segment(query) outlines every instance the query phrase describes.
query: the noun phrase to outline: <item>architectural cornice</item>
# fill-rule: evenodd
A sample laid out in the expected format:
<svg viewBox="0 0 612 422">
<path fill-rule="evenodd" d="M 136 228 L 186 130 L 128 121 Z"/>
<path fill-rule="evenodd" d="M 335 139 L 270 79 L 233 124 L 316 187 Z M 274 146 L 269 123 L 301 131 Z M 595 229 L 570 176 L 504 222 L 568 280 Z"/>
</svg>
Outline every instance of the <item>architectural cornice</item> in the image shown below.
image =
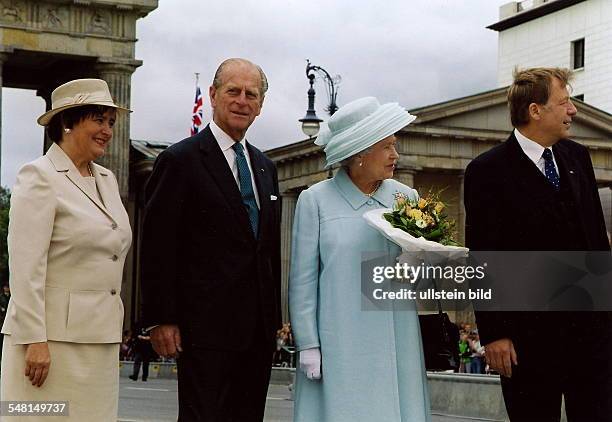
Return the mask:
<svg viewBox="0 0 612 422">
<path fill-rule="evenodd" d="M 24 30 L 30 33 L 41 34 L 66 35 L 72 37 L 87 37 L 97 39 L 105 39 L 116 42 L 136 43 L 135 22 L 157 8 L 159 0 L 125 0 L 121 1 L 99 0 L 12 0 L 0 2 L 0 27 L 9 30 Z M 27 50 L 35 49 L 24 44 L 23 48 Z"/>
<path fill-rule="evenodd" d="M 552 13 L 585 1 L 586 0 L 553 0 L 538 6 L 525 9 L 524 11 L 517 13 L 494 24 L 487 26 L 487 28 L 499 32 L 519 25 Z M 517 7 L 522 2 L 516 2 Z"/>
<path fill-rule="evenodd" d="M 158 7 L 158 0 L 47 0 L 48 2 L 53 3 L 69 5 L 72 4 L 79 6 L 94 6 L 115 8 L 119 10 L 133 10 L 143 14 L 142 17 L 154 10 Z"/>
<path fill-rule="evenodd" d="M 413 124 L 419 124 L 438 119 L 489 107 L 495 105 L 504 104 L 506 101 L 506 94 L 508 87 L 504 87 L 488 91 L 472 95 L 451 100 L 422 107 L 411 109 L 408 111 L 418 117 Z"/>
</svg>

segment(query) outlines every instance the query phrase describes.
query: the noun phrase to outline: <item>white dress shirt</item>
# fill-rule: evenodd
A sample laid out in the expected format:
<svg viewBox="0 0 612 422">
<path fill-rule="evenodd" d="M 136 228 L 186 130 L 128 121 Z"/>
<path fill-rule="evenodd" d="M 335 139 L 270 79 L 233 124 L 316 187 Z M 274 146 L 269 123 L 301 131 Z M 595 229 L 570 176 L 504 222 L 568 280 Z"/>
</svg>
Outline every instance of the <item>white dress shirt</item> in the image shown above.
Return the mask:
<svg viewBox="0 0 612 422">
<path fill-rule="evenodd" d="M 523 151 L 527 156 L 537 167 L 541 172 L 541 173 L 545 175 L 545 161 L 543 157 L 542 158 L 543 153 L 546 148 L 534 141 L 524 136 L 519 130 L 515 128 L 514 130 L 514 134 L 520 146 Z M 547 148 L 550 150 L 553 158 L 553 162 L 557 173 L 560 179 L 560 175 L 553 151 L 551 147 Z"/>
<path fill-rule="evenodd" d="M 211 131 L 223 153 L 232 172 L 239 189 L 240 187 L 239 174 L 236 159 L 236 153 L 232 147 L 236 142 L 228 135 L 212 120 L 210 122 L 210 127 Z M 244 137 L 240 142 L 242 145 L 251 176 L 251 181 L 256 201 L 258 208 L 261 208 L 257 188 L 254 177 L 254 174 L 249 154 Z"/>
</svg>

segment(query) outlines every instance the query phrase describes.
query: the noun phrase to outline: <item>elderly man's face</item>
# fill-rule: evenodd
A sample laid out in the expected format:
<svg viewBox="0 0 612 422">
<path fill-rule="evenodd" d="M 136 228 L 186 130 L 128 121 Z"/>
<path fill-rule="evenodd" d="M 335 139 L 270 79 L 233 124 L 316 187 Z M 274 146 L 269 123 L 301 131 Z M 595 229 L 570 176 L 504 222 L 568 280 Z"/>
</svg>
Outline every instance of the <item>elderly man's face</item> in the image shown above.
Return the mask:
<svg viewBox="0 0 612 422">
<path fill-rule="evenodd" d="M 263 100 L 261 89 L 261 76 L 256 67 L 242 63 L 230 63 L 223 71 L 221 75 L 222 84 L 218 89 L 211 85 L 209 92 L 211 102 L 214 112 L 214 121 L 221 129 L 236 141 L 241 140 L 251 124 L 260 113 Z"/>
</svg>

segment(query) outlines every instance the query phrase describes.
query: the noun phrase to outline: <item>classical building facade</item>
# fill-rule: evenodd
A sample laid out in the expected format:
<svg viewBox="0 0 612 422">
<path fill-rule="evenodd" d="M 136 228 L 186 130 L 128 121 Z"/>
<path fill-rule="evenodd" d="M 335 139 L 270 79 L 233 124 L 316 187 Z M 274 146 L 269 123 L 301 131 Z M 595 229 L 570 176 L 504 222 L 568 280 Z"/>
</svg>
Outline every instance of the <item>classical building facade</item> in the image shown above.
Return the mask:
<svg viewBox="0 0 612 422">
<path fill-rule="evenodd" d="M 506 87 L 433 105 L 410 110 L 417 118 L 414 123 L 404 128 L 397 134 L 400 157 L 395 175 L 396 179 L 423 192 L 444 189 L 442 196 L 449 205 L 447 212 L 458 224 L 459 238 L 463 241 L 464 229 L 463 183 L 464 170 L 470 161 L 481 153 L 506 140 L 511 130 L 506 102 Z M 304 140 L 265 152 L 277 164 L 282 201 L 282 293 L 283 317 L 286 322 L 289 318 L 287 299 L 292 232 L 296 202 L 301 191 L 333 175 L 338 169 L 324 170 L 324 152 L 311 140 Z M 609 192 L 612 185 L 612 115 L 580 101 L 575 101 L 578 112 L 572 124 L 573 138 L 589 148 L 601 194 L 609 231 L 612 227 L 612 212 Z M 143 189 L 157 155 L 171 143 L 165 142 L 141 141 L 132 140 L 129 214 L 133 216 L 134 249 L 132 309 L 138 309 L 139 272 L 137 258 L 140 247 L 140 226 L 144 202 Z M 471 312 L 459 310 L 454 316 L 455 320 L 470 321 L 473 317 Z"/>
<path fill-rule="evenodd" d="M 400 157 L 395 175 L 396 179 L 423 192 L 443 189 L 442 197 L 449 205 L 447 212 L 458 223 L 459 237 L 463 241 L 464 230 L 463 180 L 465 168 L 470 161 L 481 153 L 506 140 L 511 130 L 506 102 L 506 87 L 425 107 L 410 110 L 417 118 L 414 123 L 402 129 L 398 134 L 398 150 Z M 267 155 L 275 162 L 278 168 L 282 205 L 283 315 L 286 320 L 288 315 L 286 295 L 291 254 L 291 233 L 297 197 L 301 191 L 330 176 L 330 172 L 324 169 L 324 153 L 311 139 L 267 151 Z M 578 113 L 572 126 L 573 138 L 589 148 L 598 182 L 606 199 L 612 182 L 612 115 L 580 101 L 576 101 Z M 456 320 L 469 321 L 472 317 L 470 312 L 461 312 L 455 315 Z M 608 203 L 606 219 L 610 225 L 611 211 Z"/>
<path fill-rule="evenodd" d="M 45 101 L 47 110 L 51 108 L 51 93 L 54 88 L 72 79 L 93 77 L 106 80 L 115 102 L 129 108 L 131 91 L 131 75 L 143 62 L 135 58 L 136 22 L 158 7 L 158 0 L 0 0 L 0 112 L 2 103 L 1 88 L 5 87 L 35 90 Z M 119 113 L 114 129 L 114 139 L 100 163 L 112 170 L 117 177 L 123 202 L 128 205 L 130 178 L 129 156 L 130 152 L 129 113 Z M 122 296 L 126 304 L 126 322 L 130 321 L 132 297 L 134 257 L 131 253 L 126 261 Z M 50 141 L 41 139 L 45 144 L 45 151 Z"/>
<path fill-rule="evenodd" d="M 574 70 L 573 94 L 589 104 L 606 111 L 612 113 L 612 56 L 609 51 L 612 40 L 612 0 L 530 0 L 526 1 L 512 1 L 501 6 L 499 10 L 499 21 L 487 27 L 498 32 L 498 82 L 500 87 L 511 84 L 513 67 L 555 66 L 566 67 Z"/>
<path fill-rule="evenodd" d="M 54 88 L 71 79 L 93 77 L 106 80 L 115 101 L 125 107 L 130 107 L 131 75 L 143 62 L 135 59 L 136 21 L 156 8 L 159 0 L 0 0 L 0 87 L 32 89 L 45 100 L 47 109 L 51 108 L 51 93 Z M 100 163 L 113 171 L 117 177 L 122 197 L 127 200 L 129 172 L 129 114 L 120 112 L 114 130 L 114 141 Z"/>
</svg>

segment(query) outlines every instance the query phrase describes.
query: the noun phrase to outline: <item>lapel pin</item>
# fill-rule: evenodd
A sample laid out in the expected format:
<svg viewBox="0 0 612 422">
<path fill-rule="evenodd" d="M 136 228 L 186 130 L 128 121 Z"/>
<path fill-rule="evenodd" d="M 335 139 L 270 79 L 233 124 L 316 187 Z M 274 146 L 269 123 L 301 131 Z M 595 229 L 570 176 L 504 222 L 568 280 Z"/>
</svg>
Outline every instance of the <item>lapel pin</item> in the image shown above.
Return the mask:
<svg viewBox="0 0 612 422">
<path fill-rule="evenodd" d="M 262 171 L 260 172 L 264 172 L 264 169 L 263 168 L 259 169 Z"/>
<path fill-rule="evenodd" d="M 574 171 L 573 170 L 569 170 L 569 172 L 570 174 L 574 174 Z"/>
</svg>

